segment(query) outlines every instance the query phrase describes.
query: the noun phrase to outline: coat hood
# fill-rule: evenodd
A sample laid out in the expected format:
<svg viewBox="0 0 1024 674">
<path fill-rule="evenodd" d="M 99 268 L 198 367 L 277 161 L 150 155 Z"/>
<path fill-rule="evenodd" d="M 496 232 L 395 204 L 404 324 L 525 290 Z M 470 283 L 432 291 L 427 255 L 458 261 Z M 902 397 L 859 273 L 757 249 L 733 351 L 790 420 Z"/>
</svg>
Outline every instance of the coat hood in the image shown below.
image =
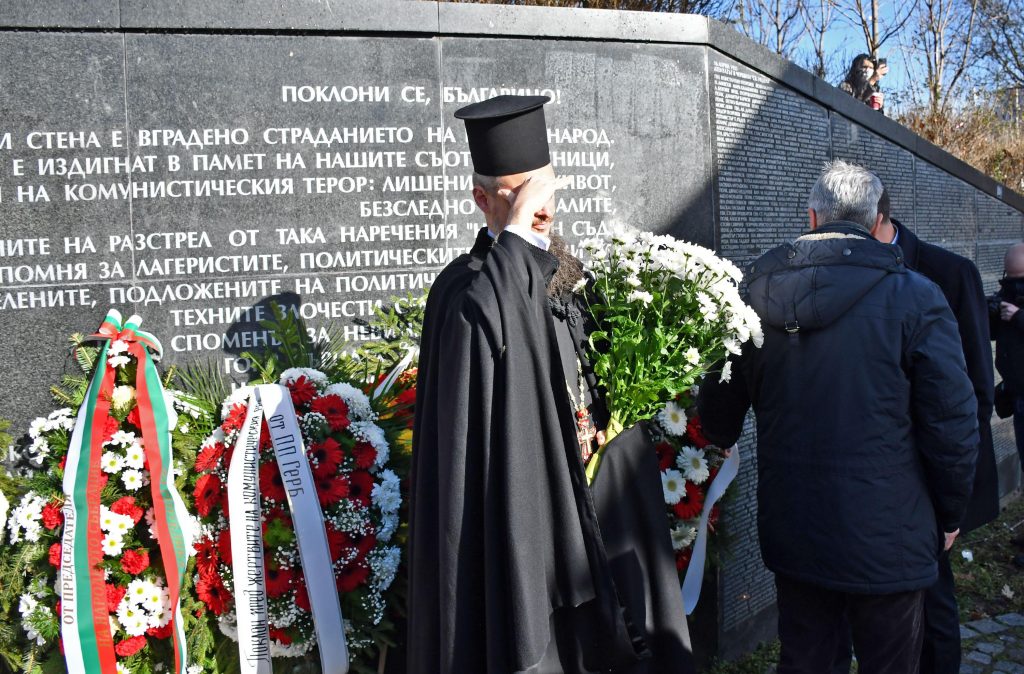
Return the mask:
<svg viewBox="0 0 1024 674">
<path fill-rule="evenodd" d="M 823 328 L 833 323 L 891 273 L 907 273 L 900 247 L 879 242 L 853 223 L 832 223 L 802 236 L 795 241 L 775 248 L 758 259 L 749 269 L 748 290 L 750 303 L 763 322 L 772 327 L 792 333 Z"/>
</svg>

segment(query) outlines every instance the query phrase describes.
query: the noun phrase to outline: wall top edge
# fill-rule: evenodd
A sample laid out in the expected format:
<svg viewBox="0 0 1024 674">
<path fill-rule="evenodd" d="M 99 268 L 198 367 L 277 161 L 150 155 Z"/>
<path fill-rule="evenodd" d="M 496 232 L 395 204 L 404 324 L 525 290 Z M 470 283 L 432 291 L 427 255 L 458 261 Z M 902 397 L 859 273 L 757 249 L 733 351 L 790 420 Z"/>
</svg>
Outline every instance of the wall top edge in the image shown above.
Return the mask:
<svg viewBox="0 0 1024 674">
<path fill-rule="evenodd" d="M 415 34 L 432 37 L 455 36 L 508 37 L 543 39 L 606 40 L 629 43 L 655 43 L 705 45 L 795 90 L 824 107 L 855 122 L 1019 210 L 1024 211 L 1024 197 L 959 160 L 890 119 L 856 101 L 834 87 L 722 23 L 704 16 L 612 10 L 536 7 L 440 2 L 433 0 L 310 0 L 282 3 L 277 0 L 237 0 L 230 2 L 203 0 L 79 0 L 71 4 L 65 0 L 6 0 L 0 4 L 0 30 L 72 30 L 121 31 L 322 33 L 332 35 L 371 33 Z"/>
</svg>

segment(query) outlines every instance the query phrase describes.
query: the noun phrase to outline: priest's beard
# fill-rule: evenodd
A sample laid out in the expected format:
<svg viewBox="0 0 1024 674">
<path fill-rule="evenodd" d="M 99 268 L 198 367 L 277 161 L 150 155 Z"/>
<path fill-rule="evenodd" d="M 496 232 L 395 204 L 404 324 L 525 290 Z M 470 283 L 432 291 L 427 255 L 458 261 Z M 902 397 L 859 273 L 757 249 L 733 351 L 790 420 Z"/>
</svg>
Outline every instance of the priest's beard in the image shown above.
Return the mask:
<svg viewBox="0 0 1024 674">
<path fill-rule="evenodd" d="M 570 293 L 579 281 L 584 278 L 584 271 L 582 262 L 571 253 L 567 241 L 561 236 L 550 234 L 551 243 L 548 252 L 554 255 L 559 260 L 559 266 L 548 286 L 548 295 L 552 297 L 561 297 Z"/>
</svg>

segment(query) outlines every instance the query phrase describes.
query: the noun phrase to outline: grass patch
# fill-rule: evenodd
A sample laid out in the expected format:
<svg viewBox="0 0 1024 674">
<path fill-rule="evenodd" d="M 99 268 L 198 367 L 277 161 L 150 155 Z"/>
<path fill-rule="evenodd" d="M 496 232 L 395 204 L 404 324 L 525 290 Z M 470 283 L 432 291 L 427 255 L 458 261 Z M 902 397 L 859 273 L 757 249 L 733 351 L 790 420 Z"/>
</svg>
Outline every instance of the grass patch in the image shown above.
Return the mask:
<svg viewBox="0 0 1024 674">
<path fill-rule="evenodd" d="M 1024 533 L 1024 499 L 1018 498 L 1004 509 L 997 520 L 958 539 L 952 551 L 952 564 L 956 583 L 961 622 L 965 622 L 1012 612 L 1024 612 L 1024 570 L 1013 563 L 1014 556 L 1024 554 L 1024 550 L 1011 543 L 1011 539 Z M 973 562 L 963 558 L 963 551 L 969 551 L 973 556 Z"/>
<path fill-rule="evenodd" d="M 765 674 L 765 672 L 773 671 L 778 662 L 780 650 L 779 641 L 760 644 L 754 652 L 737 661 L 729 662 L 724 662 L 716 660 L 711 664 L 710 668 L 706 670 L 706 674 Z"/>
</svg>

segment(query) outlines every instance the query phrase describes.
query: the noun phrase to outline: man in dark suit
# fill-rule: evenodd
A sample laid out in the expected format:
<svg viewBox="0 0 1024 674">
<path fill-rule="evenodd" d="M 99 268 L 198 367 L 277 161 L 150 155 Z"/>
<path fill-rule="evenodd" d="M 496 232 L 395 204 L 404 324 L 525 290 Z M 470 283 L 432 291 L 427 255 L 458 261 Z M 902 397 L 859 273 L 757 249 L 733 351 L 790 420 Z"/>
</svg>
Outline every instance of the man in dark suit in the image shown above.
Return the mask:
<svg viewBox="0 0 1024 674">
<path fill-rule="evenodd" d="M 899 246 L 903 252 L 906 266 L 921 273 L 939 286 L 957 320 L 968 373 L 977 398 L 980 442 L 973 491 L 960 531 L 965 533 L 995 519 L 999 512 L 998 478 L 990 424 L 994 395 L 993 361 L 989 331 L 988 310 L 980 274 L 972 261 L 938 246 L 920 240 L 912 231 L 890 216 L 891 205 L 888 192 L 884 189 L 878 207 L 883 222 L 872 233 L 876 239 Z M 949 555 L 947 551 L 939 559 L 939 580 L 925 595 L 925 635 L 920 672 L 959 672 L 961 656 L 958 609 Z"/>
</svg>

